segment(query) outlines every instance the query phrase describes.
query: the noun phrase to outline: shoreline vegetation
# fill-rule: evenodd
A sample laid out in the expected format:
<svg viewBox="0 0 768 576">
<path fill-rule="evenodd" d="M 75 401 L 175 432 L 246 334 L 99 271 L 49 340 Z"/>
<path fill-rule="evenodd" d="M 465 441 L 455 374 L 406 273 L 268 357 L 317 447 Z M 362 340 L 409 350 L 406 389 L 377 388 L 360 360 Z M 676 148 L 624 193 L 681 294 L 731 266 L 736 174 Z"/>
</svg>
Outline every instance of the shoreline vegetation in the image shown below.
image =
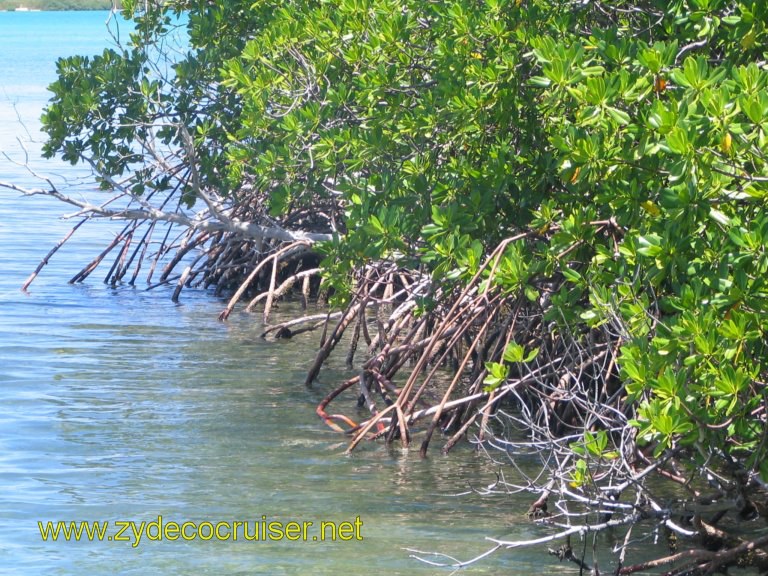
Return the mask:
<svg viewBox="0 0 768 576">
<path fill-rule="evenodd" d="M 20 12 L 39 11 L 91 11 L 112 10 L 116 4 L 110 0 L 25 0 L 21 1 L 17 0 L 0 0 L 0 11 Z"/>
<path fill-rule="evenodd" d="M 35 191 L 0 182 L 26 195 L 49 195 L 76 209 L 73 232 L 95 218 L 122 220 L 125 227 L 70 282 L 84 282 L 103 263 L 105 284 L 172 286 L 174 302 L 188 289 L 207 289 L 230 300 L 218 318 L 224 322 L 234 311 L 259 312 L 265 338 L 285 338 L 313 330 L 319 342 L 305 382 L 313 387 L 332 353 L 345 355 L 349 379 L 332 384 L 316 410 L 323 422 L 349 439 L 348 452 L 377 442 L 448 453 L 457 443 L 470 441 L 500 464 L 499 480 L 487 492 L 530 494 L 527 516 L 541 536 L 527 541 L 492 540 L 486 553 L 462 562 L 445 554 L 412 551 L 425 563 L 460 568 L 501 550 L 553 544 L 542 552 L 596 573 L 630 574 L 659 568 L 677 576 L 699 576 L 742 566 L 768 572 L 768 283 L 768 26 L 756 3 L 743 0 L 556 2 L 549 0 L 407 0 L 175 1 L 157 4 L 124 0 L 124 15 L 137 20 L 126 49 L 63 59 L 44 118 L 45 155 L 91 166 L 103 192 L 89 199 L 57 189 L 49 182 Z M 270 326 L 271 312 L 281 298 L 301 298 L 308 315 Z M 25 290 L 69 235 L 50 251 L 24 285 Z M 516 460 L 541 463 L 536 474 L 526 476 Z M 653 547 L 643 562 L 633 557 L 638 541 Z M 178 51 L 178 27 L 192 49 Z"/>
</svg>

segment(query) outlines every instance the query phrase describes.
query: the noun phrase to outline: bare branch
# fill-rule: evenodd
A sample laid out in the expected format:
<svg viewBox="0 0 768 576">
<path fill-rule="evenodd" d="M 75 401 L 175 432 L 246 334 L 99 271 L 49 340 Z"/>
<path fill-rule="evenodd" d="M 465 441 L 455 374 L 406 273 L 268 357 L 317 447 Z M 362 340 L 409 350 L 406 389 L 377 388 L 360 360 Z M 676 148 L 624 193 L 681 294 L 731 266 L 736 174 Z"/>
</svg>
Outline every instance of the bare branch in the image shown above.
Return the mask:
<svg viewBox="0 0 768 576">
<path fill-rule="evenodd" d="M 304 241 L 311 243 L 328 241 L 334 238 L 332 234 L 292 231 L 277 227 L 270 227 L 251 222 L 245 222 L 235 218 L 228 221 L 206 219 L 200 214 L 196 217 L 190 217 L 180 212 L 169 212 L 152 207 L 138 208 L 108 209 L 88 202 L 75 199 L 62 193 L 55 189 L 27 189 L 11 183 L 0 181 L 0 187 L 10 189 L 21 193 L 26 196 L 42 195 L 53 197 L 67 204 L 77 207 L 79 211 L 66 217 L 89 215 L 93 218 L 103 218 L 117 220 L 161 221 L 180 225 L 195 231 L 234 233 L 246 238 L 276 240 L 282 242 Z"/>
</svg>

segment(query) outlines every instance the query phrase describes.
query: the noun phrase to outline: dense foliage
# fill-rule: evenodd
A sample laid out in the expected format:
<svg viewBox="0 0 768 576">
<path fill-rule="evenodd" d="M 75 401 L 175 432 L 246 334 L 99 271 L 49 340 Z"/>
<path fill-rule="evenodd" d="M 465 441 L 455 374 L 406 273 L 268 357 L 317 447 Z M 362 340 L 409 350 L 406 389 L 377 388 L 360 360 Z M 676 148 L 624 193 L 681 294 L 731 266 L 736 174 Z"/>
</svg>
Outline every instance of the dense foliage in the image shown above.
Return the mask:
<svg viewBox="0 0 768 576">
<path fill-rule="evenodd" d="M 722 494 L 749 494 L 751 510 L 760 508 L 753 493 L 768 480 L 768 443 L 766 378 L 768 193 L 767 11 L 762 1 L 713 0 L 558 2 L 547 0 L 387 0 L 200 2 L 179 0 L 140 12 L 145 4 L 124 2 L 124 11 L 138 21 L 128 47 L 61 61 L 53 100 L 45 115 L 48 154 L 91 163 L 107 189 L 116 187 L 139 198 L 166 191 L 189 210 L 215 193 L 222 203 L 257 205 L 256 221 L 277 221 L 285 230 L 325 232 L 333 238 L 314 247 L 323 257 L 324 282 L 341 308 L 359 297 L 360 270 L 375 262 L 429 277 L 432 288 L 414 296 L 414 315 L 428 314 L 471 287 L 540 314 L 528 333 L 508 334 L 503 348 L 480 359 L 485 394 L 500 390 L 528 366 L 541 365 L 545 335 L 564 334 L 576 345 L 601 342 L 612 359 L 602 369 L 595 398 L 619 398 L 612 416 L 593 406 L 592 418 L 569 420 L 557 434 L 579 434 L 564 472 L 573 486 L 588 491 L 602 465 L 621 456 L 632 467 L 637 453 L 653 460 L 687 455 L 671 473 L 685 484 L 718 477 Z M 183 29 L 189 49 L 167 49 Z M 624 422 L 635 431 L 632 443 L 618 430 Z"/>
</svg>

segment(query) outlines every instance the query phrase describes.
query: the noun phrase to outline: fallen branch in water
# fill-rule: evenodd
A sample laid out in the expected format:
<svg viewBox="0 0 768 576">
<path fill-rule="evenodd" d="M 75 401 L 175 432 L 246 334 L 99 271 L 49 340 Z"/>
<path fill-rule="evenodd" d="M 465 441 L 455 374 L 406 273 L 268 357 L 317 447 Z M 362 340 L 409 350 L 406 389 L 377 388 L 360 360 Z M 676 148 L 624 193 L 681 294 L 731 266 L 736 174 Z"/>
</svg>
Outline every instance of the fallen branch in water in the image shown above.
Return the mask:
<svg viewBox="0 0 768 576">
<path fill-rule="evenodd" d="M 146 204 L 140 208 L 107 208 L 103 205 L 98 205 L 63 194 L 54 187 L 29 189 L 8 182 L 0 181 L 0 187 L 14 190 L 26 196 L 48 196 L 78 208 L 78 212 L 65 216 L 67 218 L 87 216 L 93 219 L 99 219 L 150 222 L 164 222 L 181 226 L 188 230 L 212 233 L 231 233 L 250 239 L 275 240 L 281 242 L 292 242 L 303 241 L 313 243 L 333 240 L 333 234 L 289 230 L 275 226 L 267 226 L 253 222 L 243 221 L 235 217 L 219 220 L 212 218 L 207 210 L 200 211 L 190 216 L 180 211 L 165 211 Z M 232 212 L 235 208 L 227 208 L 226 212 Z"/>
<path fill-rule="evenodd" d="M 104 202 L 97 204 L 63 193 L 48 179 L 46 188 L 26 188 L 0 180 L 0 187 L 15 191 L 27 196 L 48 196 L 79 210 L 65 218 L 79 217 L 83 219 L 44 257 L 36 270 L 23 285 L 25 291 L 55 253 L 69 240 L 85 221 L 105 220 L 126 221 L 125 227 L 92 261 L 71 279 L 73 283 L 85 281 L 115 250 L 117 255 L 113 261 L 104 281 L 113 285 L 119 284 L 133 265 L 133 272 L 129 284 L 134 286 L 144 261 L 152 259 L 146 280 L 150 288 L 175 282 L 174 300 L 178 299 L 180 291 L 187 286 L 215 286 L 217 293 L 236 288 L 237 297 L 223 314 L 228 315 L 239 298 L 248 292 L 251 300 L 257 300 L 260 293 L 270 303 L 283 295 L 298 281 L 303 281 L 302 290 L 307 297 L 310 285 L 306 282 L 313 274 L 301 269 L 311 260 L 316 271 L 318 258 L 311 249 L 316 243 L 333 239 L 332 233 L 293 229 L 279 224 L 260 210 L 246 202 L 234 203 L 197 187 L 197 196 L 204 200 L 202 209 L 185 209 L 177 195 L 177 187 L 163 195 L 154 190 L 144 196 L 137 194 L 113 179 L 108 179 L 114 189 Z M 265 291 L 251 289 L 261 267 L 273 262 L 273 278 L 280 281 L 280 286 L 269 285 Z M 165 238 L 153 243 L 153 235 L 159 224 L 167 228 Z M 151 283 L 152 276 L 159 261 L 166 263 L 159 281 Z M 260 203 L 260 195 L 254 194 L 254 202 Z M 178 232 L 176 239 L 170 234 L 175 228 Z M 182 268 L 182 272 L 174 276 L 176 268 Z"/>
</svg>

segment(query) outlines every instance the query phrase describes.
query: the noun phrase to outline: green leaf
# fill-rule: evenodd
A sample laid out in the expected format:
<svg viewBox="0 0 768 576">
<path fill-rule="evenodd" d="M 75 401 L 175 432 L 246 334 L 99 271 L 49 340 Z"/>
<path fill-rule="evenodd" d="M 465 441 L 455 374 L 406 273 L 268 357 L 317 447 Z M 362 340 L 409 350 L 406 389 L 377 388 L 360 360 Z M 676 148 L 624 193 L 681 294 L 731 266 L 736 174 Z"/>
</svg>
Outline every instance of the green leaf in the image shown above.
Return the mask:
<svg viewBox="0 0 768 576">
<path fill-rule="evenodd" d="M 571 282 L 576 283 L 580 283 L 583 279 L 581 275 L 578 271 L 572 269 L 567 267 L 563 267 L 561 271 L 564 277 Z"/>
<path fill-rule="evenodd" d="M 661 243 L 663 239 L 658 235 L 654 233 L 644 236 L 640 236 L 637 241 L 638 245 L 637 252 L 645 256 L 654 257 L 660 254 L 662 251 Z"/>
<path fill-rule="evenodd" d="M 510 362 L 521 362 L 524 357 L 524 347 L 514 342 L 510 342 L 506 347 L 504 351 L 503 357 L 505 361 Z"/>
<path fill-rule="evenodd" d="M 621 125 L 626 125 L 630 123 L 631 119 L 628 113 L 618 109 L 610 106 L 606 106 L 606 112 L 610 115 L 612 119 Z"/>
<path fill-rule="evenodd" d="M 690 150 L 690 145 L 686 130 L 679 126 L 676 126 L 666 137 L 666 142 L 670 150 L 674 153 L 683 155 L 688 153 Z"/>
<path fill-rule="evenodd" d="M 488 373 L 482 382 L 485 384 L 484 391 L 489 392 L 499 387 L 502 383 L 506 381 L 508 374 L 508 369 L 504 364 L 492 362 L 487 362 L 485 366 Z"/>
<path fill-rule="evenodd" d="M 549 78 L 542 76 L 534 76 L 529 79 L 530 84 L 538 87 L 547 88 L 553 83 Z"/>
</svg>

